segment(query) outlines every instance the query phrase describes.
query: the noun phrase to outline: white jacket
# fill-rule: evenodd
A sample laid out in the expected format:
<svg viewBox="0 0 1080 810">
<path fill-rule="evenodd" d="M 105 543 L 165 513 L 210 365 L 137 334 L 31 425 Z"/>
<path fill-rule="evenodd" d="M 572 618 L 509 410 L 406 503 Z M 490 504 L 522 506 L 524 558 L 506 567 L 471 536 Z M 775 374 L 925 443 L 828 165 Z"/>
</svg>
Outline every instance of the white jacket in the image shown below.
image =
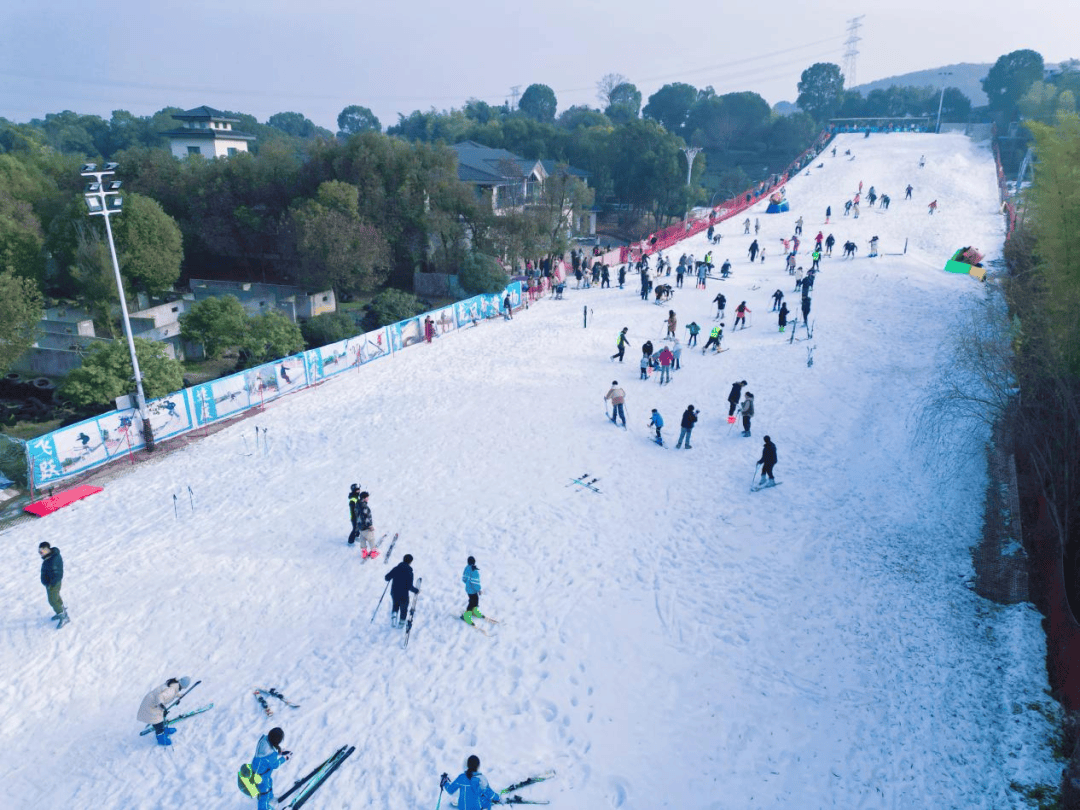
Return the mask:
<svg viewBox="0 0 1080 810">
<path fill-rule="evenodd" d="M 152 690 L 143 698 L 137 716 L 137 720 L 150 724 L 163 722 L 164 714 L 161 706 L 166 705 L 176 698 L 181 690 L 181 686 L 177 683 L 170 685 L 163 685 Z"/>
</svg>

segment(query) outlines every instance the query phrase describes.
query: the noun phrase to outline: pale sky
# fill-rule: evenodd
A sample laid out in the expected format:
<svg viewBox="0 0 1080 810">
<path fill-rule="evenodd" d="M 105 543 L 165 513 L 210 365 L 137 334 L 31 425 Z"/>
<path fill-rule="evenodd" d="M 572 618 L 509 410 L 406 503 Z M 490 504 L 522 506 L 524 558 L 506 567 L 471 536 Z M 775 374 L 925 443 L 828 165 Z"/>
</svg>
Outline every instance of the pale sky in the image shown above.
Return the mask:
<svg viewBox="0 0 1080 810">
<path fill-rule="evenodd" d="M 818 60 L 843 65 L 848 19 L 862 14 L 855 75 L 859 83 L 958 62 L 994 62 L 1000 55 L 1022 48 L 1035 49 L 1050 63 L 1079 55 L 1080 5 L 1074 0 L 1047 0 L 1026 13 L 1012 0 L 909 0 L 889 2 L 779 0 L 685 6 L 638 0 L 545 0 L 541 2 L 332 2 L 328 0 L 110 0 L 48 0 L 40 5 L 6 0 L 0 6 L 0 116 L 19 122 L 67 109 L 108 118 L 114 108 L 145 116 L 171 104 L 185 109 L 201 105 L 249 113 L 263 123 L 274 112 L 296 111 L 335 132 L 337 113 L 352 103 L 372 108 L 385 128 L 413 110 L 460 108 L 470 96 L 498 105 L 533 82 L 553 88 L 561 111 L 574 104 L 597 106 L 596 84 L 605 73 L 622 73 L 642 91 L 643 101 L 665 83 L 682 81 L 722 93 L 748 90 L 760 93 L 769 103 L 795 100 L 800 72 Z"/>
</svg>

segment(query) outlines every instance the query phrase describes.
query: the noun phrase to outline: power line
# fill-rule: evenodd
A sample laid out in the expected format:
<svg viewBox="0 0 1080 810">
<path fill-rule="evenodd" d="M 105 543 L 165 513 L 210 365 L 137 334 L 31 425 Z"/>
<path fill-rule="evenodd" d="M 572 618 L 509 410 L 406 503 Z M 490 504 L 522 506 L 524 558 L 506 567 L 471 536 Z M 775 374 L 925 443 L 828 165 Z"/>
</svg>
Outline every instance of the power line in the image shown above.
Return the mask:
<svg viewBox="0 0 1080 810">
<path fill-rule="evenodd" d="M 861 26 L 860 22 L 866 15 L 860 15 L 848 20 L 847 38 L 844 43 L 846 47 L 844 58 L 845 62 L 843 71 L 846 87 L 853 87 L 857 84 L 856 75 L 856 58 L 858 54 L 857 44 L 861 39 L 857 32 Z"/>
</svg>

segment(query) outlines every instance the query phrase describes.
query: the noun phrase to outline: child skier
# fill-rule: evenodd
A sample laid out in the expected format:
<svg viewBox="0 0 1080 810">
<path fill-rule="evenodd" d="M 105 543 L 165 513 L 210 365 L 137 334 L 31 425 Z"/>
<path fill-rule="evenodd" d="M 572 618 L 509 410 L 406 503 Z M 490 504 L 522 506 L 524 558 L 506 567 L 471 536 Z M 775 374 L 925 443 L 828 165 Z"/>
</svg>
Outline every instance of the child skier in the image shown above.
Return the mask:
<svg viewBox="0 0 1080 810">
<path fill-rule="evenodd" d="M 692 321 L 687 327 L 690 333 L 690 338 L 686 347 L 696 346 L 697 341 L 697 337 L 700 331 L 700 326 Z"/>
<path fill-rule="evenodd" d="M 744 329 L 746 328 L 745 323 L 745 319 L 746 313 L 751 312 L 746 305 L 746 301 L 742 301 L 735 311 L 736 315 L 736 320 L 733 329 L 739 328 L 739 324 L 742 323 Z"/>
<path fill-rule="evenodd" d="M 746 392 L 741 408 L 742 421 L 744 430 L 742 435 L 748 438 L 751 434 L 750 430 L 751 420 L 754 414 L 754 394 Z"/>
<path fill-rule="evenodd" d="M 274 801 L 272 777 L 272 771 L 279 767 L 292 756 L 292 751 L 284 751 L 280 748 L 284 738 L 284 733 L 281 728 L 275 727 L 259 739 L 254 757 L 251 763 L 252 772 L 259 777 L 258 788 L 259 792 L 257 810 L 269 810 L 277 805 Z"/>
<path fill-rule="evenodd" d="M 651 412 L 651 418 L 648 424 L 648 426 L 655 428 L 656 435 L 654 440 L 658 445 L 663 446 L 663 441 L 661 433 L 664 422 L 657 409 L 653 408 Z"/>
<path fill-rule="evenodd" d="M 461 618 L 470 625 L 474 624 L 473 618 L 483 618 L 478 607 L 479 598 L 482 592 L 479 571 L 473 556 L 469 556 L 462 577 L 468 599 L 467 610 L 462 614 Z"/>
<path fill-rule="evenodd" d="M 357 508 L 355 528 L 360 538 L 361 552 L 363 558 L 374 557 L 378 556 L 372 514 L 368 504 L 369 493 L 365 491 L 359 493 L 359 500 Z"/>
<path fill-rule="evenodd" d="M 475 755 L 469 755 L 467 762 L 467 769 L 451 782 L 447 773 L 442 773 L 440 781 L 440 788 L 445 790 L 452 795 L 461 792 L 461 797 L 458 801 L 458 807 L 464 810 L 484 810 L 491 807 L 492 803 L 501 803 L 499 794 L 492 789 L 486 779 L 480 772 L 480 759 Z"/>
</svg>

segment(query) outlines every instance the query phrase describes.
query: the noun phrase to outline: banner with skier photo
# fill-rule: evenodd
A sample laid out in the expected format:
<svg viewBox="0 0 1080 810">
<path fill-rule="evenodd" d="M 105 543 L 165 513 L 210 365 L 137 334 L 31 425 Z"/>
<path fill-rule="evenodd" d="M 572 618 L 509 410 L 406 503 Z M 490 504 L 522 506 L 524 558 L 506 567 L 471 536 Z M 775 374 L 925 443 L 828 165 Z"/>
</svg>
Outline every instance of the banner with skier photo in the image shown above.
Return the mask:
<svg viewBox="0 0 1080 810">
<path fill-rule="evenodd" d="M 285 359 L 272 362 L 243 372 L 247 389 L 250 393 L 252 402 L 262 404 L 292 391 L 306 386 L 307 382 L 305 362 L 303 355 L 296 355 Z"/>
<path fill-rule="evenodd" d="M 242 372 L 195 386 L 190 390 L 194 398 L 196 422 L 200 425 L 206 424 L 242 411 L 250 407 L 252 403 L 247 385 L 246 374 Z M 258 399 L 256 394 L 256 404 Z"/>
<path fill-rule="evenodd" d="M 83 472 L 106 462 L 110 459 L 110 454 L 106 448 L 106 438 L 99 427 L 98 418 L 96 417 L 67 427 L 28 442 L 27 451 L 31 460 L 34 483 L 40 486 Z M 131 440 L 138 438 L 138 447 L 142 446 L 141 429 Z"/>
<path fill-rule="evenodd" d="M 187 396 L 187 390 L 183 390 L 147 403 L 147 411 L 153 434 L 156 440 L 163 440 L 191 430 L 194 426 L 191 406 Z M 136 436 L 131 436 L 133 442 Z"/>
</svg>

